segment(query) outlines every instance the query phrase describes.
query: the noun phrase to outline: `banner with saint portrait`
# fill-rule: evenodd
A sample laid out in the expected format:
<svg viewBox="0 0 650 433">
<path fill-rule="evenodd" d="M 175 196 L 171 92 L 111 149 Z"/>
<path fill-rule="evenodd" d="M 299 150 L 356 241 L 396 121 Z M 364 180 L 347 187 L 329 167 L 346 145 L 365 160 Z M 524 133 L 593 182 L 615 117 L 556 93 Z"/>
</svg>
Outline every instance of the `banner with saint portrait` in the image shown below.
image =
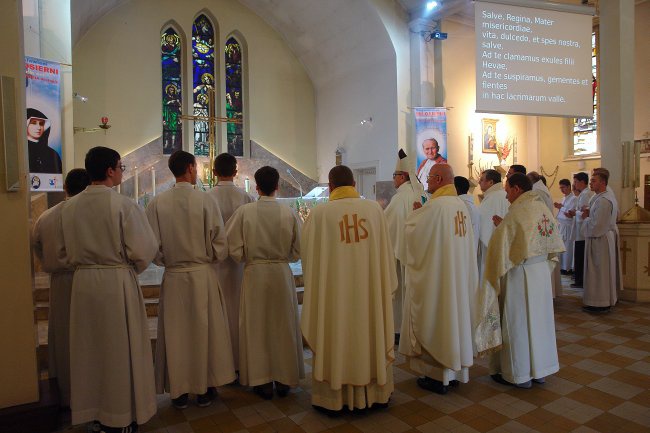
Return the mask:
<svg viewBox="0 0 650 433">
<path fill-rule="evenodd" d="M 417 161 L 416 171 L 417 177 L 426 189 L 427 183 L 426 179 L 431 168 L 435 163 L 447 163 L 447 140 L 446 107 L 414 107 L 415 143 L 415 147 L 417 150 Z"/>
<path fill-rule="evenodd" d="M 60 64 L 54 62 L 26 56 L 26 129 L 29 165 L 29 177 L 32 191 L 63 191 L 62 163 L 62 149 L 60 89 Z"/>
</svg>

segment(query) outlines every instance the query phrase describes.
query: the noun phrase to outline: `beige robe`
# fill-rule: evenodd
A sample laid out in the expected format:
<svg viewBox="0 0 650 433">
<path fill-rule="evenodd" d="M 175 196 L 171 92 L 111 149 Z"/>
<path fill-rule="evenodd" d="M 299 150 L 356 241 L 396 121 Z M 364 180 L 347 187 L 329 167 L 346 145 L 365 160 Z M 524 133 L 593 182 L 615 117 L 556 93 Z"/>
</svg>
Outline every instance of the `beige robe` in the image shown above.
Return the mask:
<svg viewBox="0 0 650 433">
<path fill-rule="evenodd" d="M 297 298 L 293 275 L 288 263 L 297 261 L 300 256 L 300 224 L 296 216 L 289 207 L 281 204 L 272 197 L 261 196 L 259 201 L 241 206 L 228 221 L 227 228 L 230 256 L 237 262 L 245 262 L 240 309 L 240 357 L 239 361 L 240 383 L 244 385 L 255 386 L 275 381 L 292 386 L 297 386 L 304 373 L 302 338 L 300 333 Z"/>
<path fill-rule="evenodd" d="M 533 191 L 537 193 L 540 198 L 551 212 L 551 215 L 554 211 L 553 201 L 551 197 L 550 192 L 546 185 L 540 180 L 533 184 Z M 554 267 L 551 277 L 553 298 L 557 297 L 562 295 L 561 272 L 559 261 Z"/>
<path fill-rule="evenodd" d="M 410 359 L 410 368 L 422 375 L 430 377 L 447 385 L 453 380 L 469 382 L 469 370 L 473 363 L 473 336 L 472 315 L 477 309 L 478 272 L 472 223 L 465 204 L 457 195 L 453 185 L 447 185 L 447 195 L 436 195 L 440 190 L 421 208 L 413 212 L 406 221 L 405 233 L 408 253 L 407 265 L 407 294 L 404 311 L 404 319 L 399 350 Z"/>
<path fill-rule="evenodd" d="M 392 365 L 394 358 L 394 327 L 392 313 L 392 295 L 397 286 L 393 253 L 386 221 L 380 206 L 374 201 L 360 199 L 353 187 L 339 187 L 332 192 L 329 202 L 313 208 L 303 227 L 301 248 L 305 285 L 305 293 L 301 325 L 304 336 L 313 353 L 312 404 L 333 410 L 340 410 L 344 405 L 351 409 L 369 407 L 374 403 L 387 403 L 393 390 Z"/>
<path fill-rule="evenodd" d="M 543 200 L 532 190 L 521 195 L 510 207 L 508 214 L 494 232 L 488 248 L 485 276 L 481 292 L 489 294 L 488 289 L 495 289 L 500 307 L 502 346 L 500 351 L 493 353 L 490 358 L 490 374 L 500 373 L 506 381 L 518 384 L 534 379 L 540 379 L 559 370 L 555 332 L 552 293 L 551 272 L 557 261 L 557 254 L 564 251 L 564 245 L 557 227 L 557 222 Z M 489 302 L 482 302 L 482 307 L 488 306 Z"/>
<path fill-rule="evenodd" d="M 406 219 L 413 210 L 413 202 L 420 202 L 420 196 L 414 190 L 410 180 L 400 185 L 384 212 L 387 222 L 396 262 L 396 267 L 398 278 L 398 287 L 394 295 L 393 302 L 394 326 L 395 331 L 399 333 L 401 328 L 402 318 L 402 313 L 405 290 L 404 286 L 405 282 L 406 242 L 404 235 L 404 231 Z"/>
<path fill-rule="evenodd" d="M 510 204 L 506 198 L 506 194 L 504 188 L 503 183 L 499 182 L 484 192 L 484 198 L 478 208 L 480 216 L 479 220 L 480 228 L 478 250 L 478 258 L 479 278 L 480 282 L 483 278 L 487 253 L 487 249 L 492 235 L 496 227 L 493 222 L 492 216 L 496 215 L 502 218 L 507 214 Z"/>
<path fill-rule="evenodd" d="M 157 243 L 142 209 L 130 199 L 103 185 L 89 185 L 86 190 L 67 201 L 62 209 L 62 223 L 66 253 L 71 264 L 76 267 L 73 284 L 70 311 L 70 352 L 72 425 L 95 420 L 112 427 L 124 427 L 135 421 L 142 425 L 155 414 L 157 408 L 150 340 L 143 298 L 136 275 L 146 269 L 156 254 Z"/>
<path fill-rule="evenodd" d="M 617 216 L 616 202 L 612 192 L 608 191 L 597 195 L 592 199 L 590 207 L 590 216 L 585 219 L 582 225 L 582 233 L 586 240 L 585 247 L 584 289 L 583 298 L 584 305 L 596 307 L 605 307 L 614 306 L 617 301 L 617 292 L 623 288 L 619 251 L 619 238 L 616 224 Z"/>
<path fill-rule="evenodd" d="M 217 275 L 226 305 L 234 361 L 237 369 L 239 362 L 239 313 L 242 279 L 244 268 L 243 264 L 235 262 L 230 256 L 224 260 L 217 263 Z M 225 225 L 238 207 L 253 202 L 254 198 L 243 190 L 230 181 L 219 181 L 215 187 L 211 189 L 208 193 L 216 199 Z"/>
<path fill-rule="evenodd" d="M 48 372 L 49 378 L 56 378 L 60 393 L 62 406 L 70 406 L 70 365 L 69 330 L 70 303 L 74 269 L 67 261 L 61 223 L 61 212 L 65 202 L 62 202 L 42 213 L 35 224 L 33 232 L 33 244 L 34 252 L 41 262 L 44 271 L 50 273 L 49 309 L 48 324 Z"/>
<path fill-rule="evenodd" d="M 157 393 L 169 392 L 172 399 L 186 393 L 203 394 L 207 389 L 232 382 L 236 378 L 224 301 L 218 281 L 215 263 L 227 257 L 228 249 L 222 218 L 216 201 L 206 193 L 195 189 L 190 183 L 182 182 L 155 197 L 149 204 L 146 212 L 149 222 L 161 246 L 154 262 L 166 268 L 161 287 L 158 321 L 158 332 L 155 369 Z"/>
</svg>

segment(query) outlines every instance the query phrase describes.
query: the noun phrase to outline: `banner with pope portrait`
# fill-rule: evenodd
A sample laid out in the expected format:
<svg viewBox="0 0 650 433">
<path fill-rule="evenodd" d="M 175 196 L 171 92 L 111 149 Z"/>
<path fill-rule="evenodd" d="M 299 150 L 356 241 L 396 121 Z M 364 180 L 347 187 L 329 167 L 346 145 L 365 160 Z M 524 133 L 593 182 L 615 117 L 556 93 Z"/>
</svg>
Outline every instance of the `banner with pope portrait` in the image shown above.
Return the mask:
<svg viewBox="0 0 650 433">
<path fill-rule="evenodd" d="M 435 163 L 447 163 L 447 137 L 446 114 L 446 108 L 442 107 L 416 107 L 414 110 L 415 122 L 415 147 L 417 151 L 416 173 L 419 180 L 424 186 L 426 191 L 427 183 L 427 177 L 430 169 Z"/>
</svg>

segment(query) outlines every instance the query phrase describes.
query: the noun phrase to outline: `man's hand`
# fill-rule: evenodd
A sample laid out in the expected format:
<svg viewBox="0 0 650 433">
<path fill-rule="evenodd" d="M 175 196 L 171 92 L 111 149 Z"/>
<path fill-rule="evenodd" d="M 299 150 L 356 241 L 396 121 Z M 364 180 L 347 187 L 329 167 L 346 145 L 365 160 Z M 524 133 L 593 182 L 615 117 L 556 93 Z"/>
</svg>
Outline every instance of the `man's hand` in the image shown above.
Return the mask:
<svg viewBox="0 0 650 433">
<path fill-rule="evenodd" d="M 589 217 L 590 213 L 590 211 L 588 207 L 584 208 L 583 207 L 582 214 L 582 218 L 583 220 Z"/>
<path fill-rule="evenodd" d="M 554 206 L 556 209 L 560 209 L 562 208 L 562 204 L 557 202 L 556 203 L 555 201 Z"/>
<path fill-rule="evenodd" d="M 498 225 L 502 222 L 503 218 L 497 215 L 494 215 L 492 218 L 493 224 L 496 226 L 500 226 Z"/>
<path fill-rule="evenodd" d="M 575 217 L 576 213 L 576 211 L 575 209 L 571 209 L 565 213 L 567 216 L 572 218 Z"/>
<path fill-rule="evenodd" d="M 422 207 L 422 204 L 419 202 L 413 202 L 413 210 L 416 210 Z"/>
</svg>

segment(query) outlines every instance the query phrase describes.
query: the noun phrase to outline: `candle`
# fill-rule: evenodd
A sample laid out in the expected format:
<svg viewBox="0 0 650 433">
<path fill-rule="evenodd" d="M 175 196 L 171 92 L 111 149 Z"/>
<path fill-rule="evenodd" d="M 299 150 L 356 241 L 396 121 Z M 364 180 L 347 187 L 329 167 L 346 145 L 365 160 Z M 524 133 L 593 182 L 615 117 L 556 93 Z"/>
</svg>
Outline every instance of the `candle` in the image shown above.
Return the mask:
<svg viewBox="0 0 650 433">
<path fill-rule="evenodd" d="M 517 159 L 518 161 L 517 154 L 517 140 L 516 135 L 513 140 L 513 164 L 517 164 Z"/>
<path fill-rule="evenodd" d="M 137 165 L 134 169 L 134 195 L 136 203 L 138 202 L 139 191 L 139 187 L 138 170 Z"/>
<path fill-rule="evenodd" d="M 468 137 L 468 163 L 471 163 L 473 160 L 473 136 L 471 132 L 470 135 Z"/>
<path fill-rule="evenodd" d="M 250 181 L 248 177 L 247 176 L 244 183 L 245 187 L 245 190 L 248 194 L 250 191 Z"/>
<path fill-rule="evenodd" d="M 155 168 L 152 167 L 151 172 L 151 178 L 152 192 L 152 196 L 155 196 L 156 194 L 156 183 Z"/>
</svg>

